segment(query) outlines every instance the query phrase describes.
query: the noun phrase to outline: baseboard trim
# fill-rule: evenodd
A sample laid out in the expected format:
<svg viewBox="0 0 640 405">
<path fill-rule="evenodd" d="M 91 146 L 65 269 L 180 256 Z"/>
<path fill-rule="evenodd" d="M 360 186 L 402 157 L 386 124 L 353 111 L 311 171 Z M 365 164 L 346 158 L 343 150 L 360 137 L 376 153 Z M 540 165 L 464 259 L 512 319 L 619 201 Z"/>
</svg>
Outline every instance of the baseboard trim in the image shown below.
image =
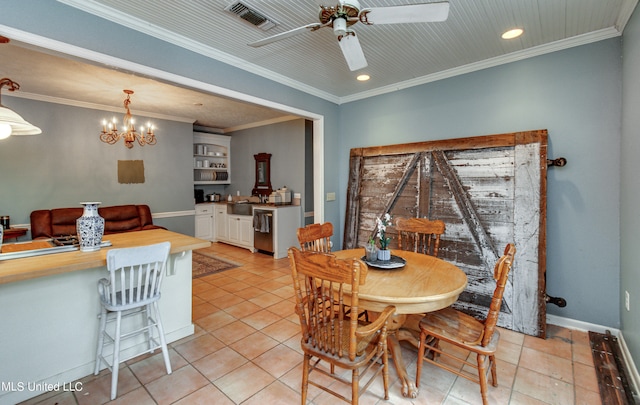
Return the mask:
<svg viewBox="0 0 640 405">
<path fill-rule="evenodd" d="M 637 393 L 640 386 L 640 375 L 621 331 L 618 329 L 601 325 L 571 319 L 553 315 L 547 314 L 547 323 L 575 330 L 585 331 L 590 331 L 605 334 L 607 330 L 618 339 L 625 363 L 629 372 L 629 377 L 633 386 L 633 390 Z"/>
</svg>

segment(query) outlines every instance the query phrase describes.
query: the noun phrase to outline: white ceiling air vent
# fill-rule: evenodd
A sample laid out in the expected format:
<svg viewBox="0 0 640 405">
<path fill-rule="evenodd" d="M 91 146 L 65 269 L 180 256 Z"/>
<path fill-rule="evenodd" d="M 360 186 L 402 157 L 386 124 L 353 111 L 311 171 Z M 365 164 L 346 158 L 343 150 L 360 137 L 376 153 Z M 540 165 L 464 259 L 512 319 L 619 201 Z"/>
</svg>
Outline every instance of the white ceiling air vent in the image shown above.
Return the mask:
<svg viewBox="0 0 640 405">
<path fill-rule="evenodd" d="M 225 10 L 231 13 L 257 27 L 265 31 L 269 30 L 277 25 L 277 23 L 260 12 L 250 7 L 241 1 L 235 1 L 225 8 Z"/>
</svg>

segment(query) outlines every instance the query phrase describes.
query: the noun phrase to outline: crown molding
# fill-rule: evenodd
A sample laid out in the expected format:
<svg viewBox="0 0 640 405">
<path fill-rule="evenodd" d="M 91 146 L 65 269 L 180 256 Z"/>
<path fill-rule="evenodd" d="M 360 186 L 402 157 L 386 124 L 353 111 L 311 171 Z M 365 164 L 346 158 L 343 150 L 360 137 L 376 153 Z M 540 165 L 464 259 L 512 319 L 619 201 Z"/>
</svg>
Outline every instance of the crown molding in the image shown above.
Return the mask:
<svg viewBox="0 0 640 405">
<path fill-rule="evenodd" d="M 6 94 L 2 97 L 14 97 L 59 104 L 70 106 L 120 113 L 124 113 L 124 109 L 121 107 L 116 107 L 94 103 L 80 101 L 63 98 L 25 92 L 20 92 L 13 94 Z M 135 116 L 143 116 L 149 118 L 154 118 L 159 119 L 193 124 L 195 120 L 191 118 L 174 116 L 138 110 L 135 111 Z"/>
<path fill-rule="evenodd" d="M 476 62 L 462 66 L 409 80 L 340 98 L 339 104 L 343 104 L 400 90 L 461 75 L 538 56 L 615 37 L 621 36 L 623 34 L 615 28 L 611 27 L 605 29 L 534 47 L 493 58 Z"/>
<path fill-rule="evenodd" d="M 229 54 L 205 45 L 147 22 L 91 0 L 56 0 L 62 3 L 126 27 L 143 33 L 172 44 L 235 67 L 306 93 L 337 104 L 340 101 L 338 97 L 327 92 L 291 79 L 285 76 L 253 64 Z M 144 31 L 140 28 L 144 26 Z"/>
</svg>

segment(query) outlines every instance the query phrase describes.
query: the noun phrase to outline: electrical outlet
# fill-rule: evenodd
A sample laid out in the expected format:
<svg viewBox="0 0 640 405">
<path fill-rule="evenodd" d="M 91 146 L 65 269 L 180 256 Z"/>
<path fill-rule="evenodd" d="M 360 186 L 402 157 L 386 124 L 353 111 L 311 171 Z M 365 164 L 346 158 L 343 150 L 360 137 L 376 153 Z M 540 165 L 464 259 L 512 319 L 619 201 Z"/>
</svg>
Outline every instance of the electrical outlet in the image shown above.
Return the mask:
<svg viewBox="0 0 640 405">
<path fill-rule="evenodd" d="M 326 201 L 334 201 L 336 199 L 336 195 L 335 192 L 328 192 L 326 196 Z"/>
<path fill-rule="evenodd" d="M 629 292 L 625 290 L 625 307 L 627 311 L 630 311 L 630 296 Z"/>
</svg>

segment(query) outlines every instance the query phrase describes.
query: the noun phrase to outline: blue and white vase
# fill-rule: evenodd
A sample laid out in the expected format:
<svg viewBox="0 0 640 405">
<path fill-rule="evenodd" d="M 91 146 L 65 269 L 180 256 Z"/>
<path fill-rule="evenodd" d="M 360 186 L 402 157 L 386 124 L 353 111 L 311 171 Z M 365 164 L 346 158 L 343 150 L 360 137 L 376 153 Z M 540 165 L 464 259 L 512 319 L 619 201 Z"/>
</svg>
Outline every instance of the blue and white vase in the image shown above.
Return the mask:
<svg viewBox="0 0 640 405">
<path fill-rule="evenodd" d="M 377 257 L 379 261 L 389 261 L 391 257 L 391 251 L 388 249 L 379 249 L 377 252 Z"/>
<path fill-rule="evenodd" d="M 80 203 L 84 206 L 84 211 L 82 216 L 76 220 L 77 233 L 81 252 L 90 252 L 100 250 L 102 239 L 104 232 L 104 218 L 100 217 L 98 213 L 98 206 L 101 202 L 84 202 Z"/>
</svg>

